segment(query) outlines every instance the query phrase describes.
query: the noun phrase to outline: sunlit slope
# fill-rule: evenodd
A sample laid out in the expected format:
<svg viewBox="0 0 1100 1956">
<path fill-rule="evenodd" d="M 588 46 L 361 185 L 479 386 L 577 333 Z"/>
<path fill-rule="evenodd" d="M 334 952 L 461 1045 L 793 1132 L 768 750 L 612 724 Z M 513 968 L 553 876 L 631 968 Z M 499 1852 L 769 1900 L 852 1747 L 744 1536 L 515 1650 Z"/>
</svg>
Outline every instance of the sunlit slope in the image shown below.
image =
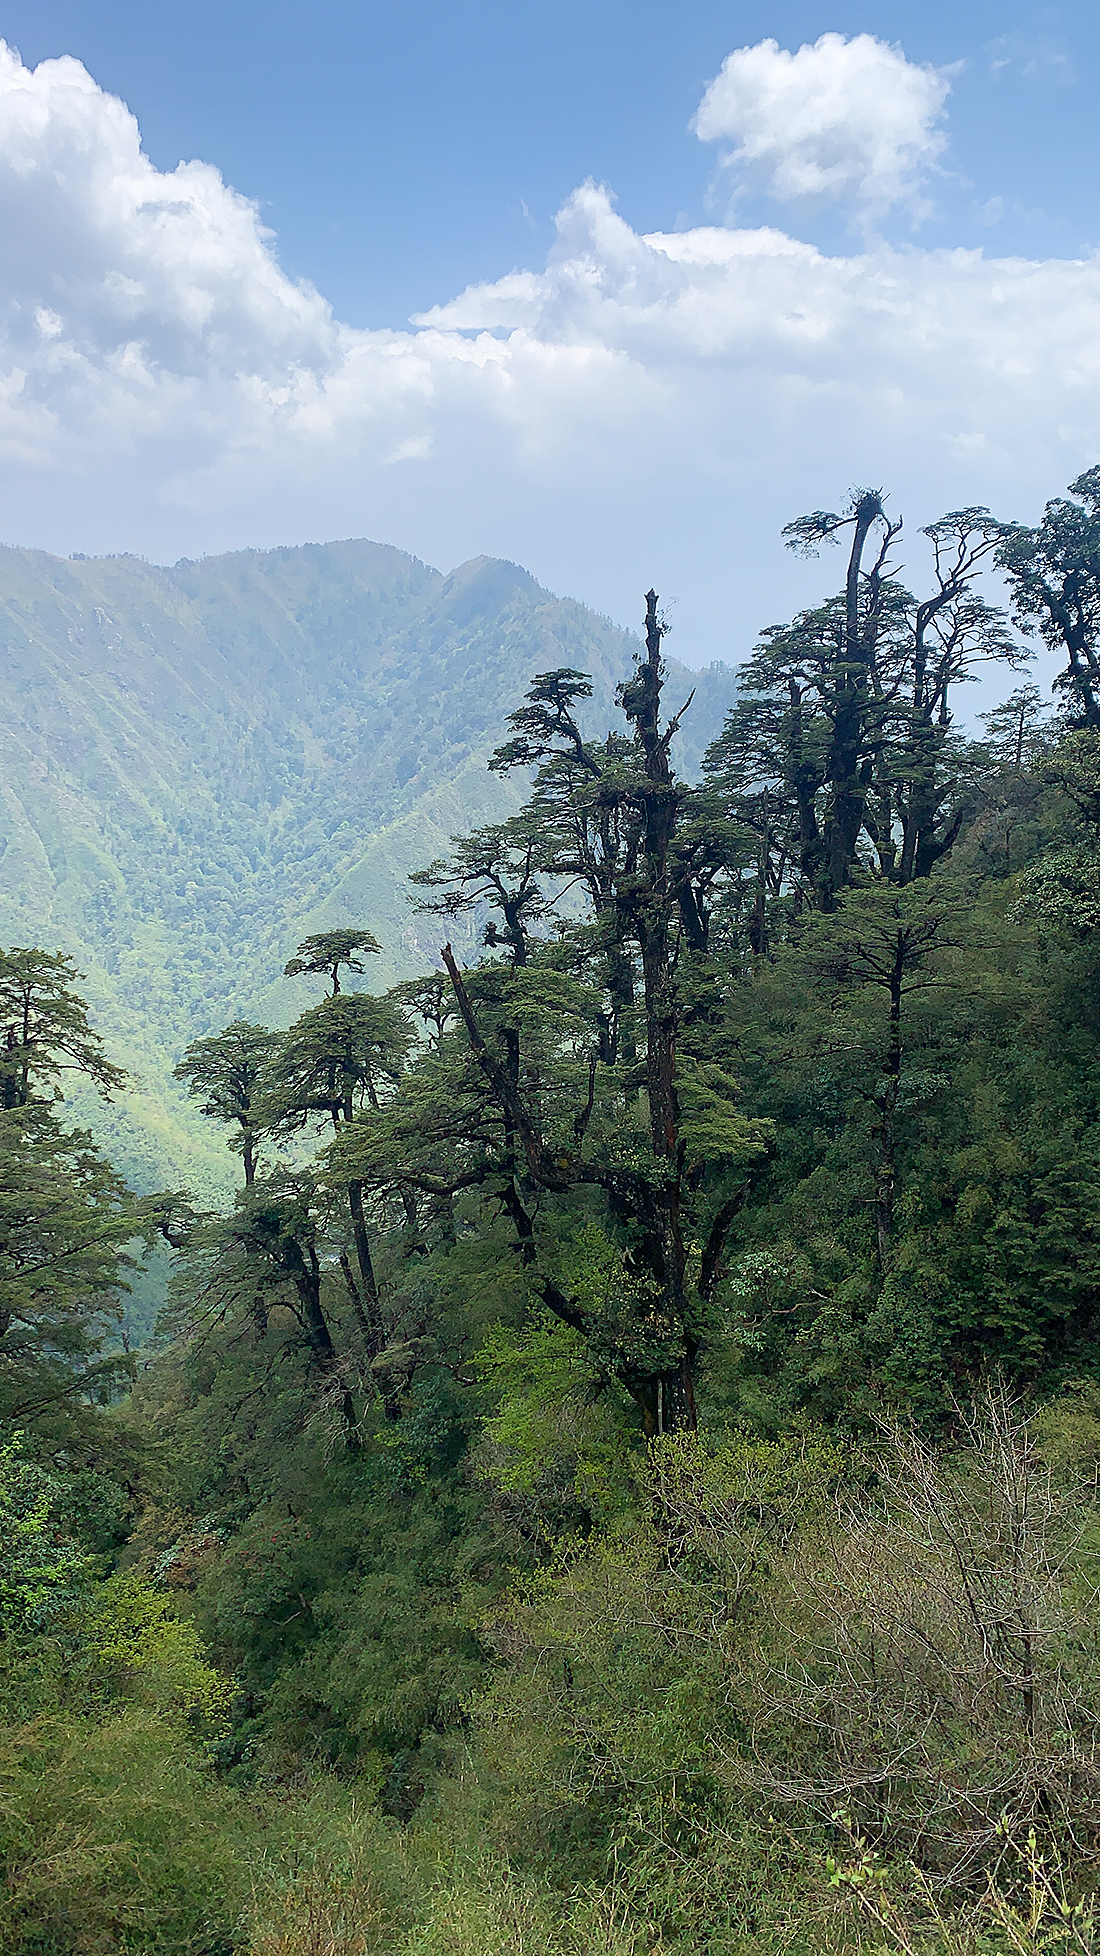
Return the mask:
<svg viewBox="0 0 1100 1956">
<path fill-rule="evenodd" d="M 202 1130 L 169 1078 L 185 1042 L 241 1013 L 285 1021 L 309 996 L 280 978 L 283 962 L 304 930 L 352 918 L 373 928 L 385 948 L 377 979 L 385 983 L 422 964 L 433 946 L 406 899 L 406 873 L 445 848 L 449 834 L 507 811 L 512 791 L 486 771 L 485 760 L 534 672 L 568 664 L 593 675 L 597 724 L 611 720 L 615 687 L 632 665 L 633 638 L 575 603 L 554 598 L 517 566 L 480 558 L 445 576 L 393 548 L 358 541 L 229 555 L 163 569 L 129 558 L 66 561 L 28 550 L 0 549 L 0 943 L 40 943 L 76 957 L 98 1023 L 136 1080 L 136 1092 L 95 1124 L 139 1181 L 209 1184 L 225 1174 L 219 1141 Z M 692 760 L 716 728 L 731 685 L 727 672 L 702 674 L 684 759 Z"/>
</svg>

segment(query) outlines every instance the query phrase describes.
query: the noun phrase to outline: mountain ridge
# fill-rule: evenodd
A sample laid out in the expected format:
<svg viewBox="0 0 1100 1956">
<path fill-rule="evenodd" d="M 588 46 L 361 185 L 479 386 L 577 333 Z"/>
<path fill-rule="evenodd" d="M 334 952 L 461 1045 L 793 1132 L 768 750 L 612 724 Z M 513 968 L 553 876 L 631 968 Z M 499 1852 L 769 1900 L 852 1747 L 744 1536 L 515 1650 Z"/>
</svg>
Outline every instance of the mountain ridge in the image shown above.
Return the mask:
<svg viewBox="0 0 1100 1956">
<path fill-rule="evenodd" d="M 437 933 L 409 905 L 405 879 L 463 828 L 500 817 L 514 805 L 514 789 L 484 766 L 535 671 L 568 664 L 591 674 L 593 731 L 613 722 L 615 688 L 631 669 L 638 639 L 573 600 L 554 597 L 520 566 L 481 556 L 445 574 L 391 546 L 351 539 L 152 565 L 137 557 L 61 558 L 11 545 L 0 550 L 0 944 L 38 942 L 77 959 L 97 1022 L 137 1086 L 114 1110 L 75 1102 L 137 1182 L 223 1183 L 226 1171 L 217 1137 L 203 1131 L 170 1075 L 184 1044 L 242 1014 L 283 1022 L 307 1002 L 309 991 L 282 978 L 282 964 L 305 931 L 349 920 L 368 925 L 385 946 L 371 980 L 386 984 L 431 961 Z M 733 673 L 715 668 L 682 677 L 698 691 L 681 751 L 689 770 L 719 725 Z"/>
</svg>

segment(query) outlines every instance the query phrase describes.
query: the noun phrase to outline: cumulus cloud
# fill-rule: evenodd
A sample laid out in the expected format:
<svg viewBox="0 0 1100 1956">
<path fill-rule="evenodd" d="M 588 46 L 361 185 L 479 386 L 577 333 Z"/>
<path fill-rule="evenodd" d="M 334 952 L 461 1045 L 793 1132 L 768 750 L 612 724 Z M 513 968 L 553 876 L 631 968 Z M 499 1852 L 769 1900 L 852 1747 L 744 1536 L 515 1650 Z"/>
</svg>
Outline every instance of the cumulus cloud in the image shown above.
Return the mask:
<svg viewBox="0 0 1100 1956">
<path fill-rule="evenodd" d="M 879 216 L 900 203 L 921 210 L 920 186 L 945 145 L 939 123 L 951 84 L 946 72 L 908 62 L 902 51 L 865 32 L 850 39 L 830 32 L 792 54 L 772 39 L 733 51 L 707 89 L 693 125 L 701 140 L 734 143 L 723 159 L 779 200 L 852 199 L 866 216 Z"/>
<path fill-rule="evenodd" d="M 548 263 L 466 291 L 395 333 L 345 326 L 315 289 L 286 277 L 255 209 L 203 162 L 161 174 L 143 154 L 134 117 L 70 59 L 28 70 L 3 49 L 0 79 L 0 537 L 62 550 L 135 550 L 163 560 L 207 550 L 355 534 L 392 541 L 446 566 L 483 551 L 518 559 L 549 583 L 630 619 L 647 584 L 680 597 L 676 653 L 690 660 L 742 653 L 758 626 L 794 608 L 804 572 L 783 555 L 778 528 L 804 506 L 830 506 L 857 480 L 887 481 L 912 525 L 973 500 L 1022 516 L 1100 453 L 1100 261 L 987 260 L 980 252 L 873 249 L 832 257 L 773 228 L 641 235 L 622 219 L 606 189 L 588 183 L 565 203 Z"/>
</svg>

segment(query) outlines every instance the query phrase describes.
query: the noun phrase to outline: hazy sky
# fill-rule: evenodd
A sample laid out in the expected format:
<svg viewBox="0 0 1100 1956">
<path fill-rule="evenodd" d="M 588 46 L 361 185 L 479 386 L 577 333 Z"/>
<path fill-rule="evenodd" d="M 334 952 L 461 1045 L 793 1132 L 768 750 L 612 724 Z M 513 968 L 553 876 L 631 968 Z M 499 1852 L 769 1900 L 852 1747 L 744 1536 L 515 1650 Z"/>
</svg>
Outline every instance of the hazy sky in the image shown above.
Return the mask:
<svg viewBox="0 0 1100 1956">
<path fill-rule="evenodd" d="M 781 522 L 864 481 L 886 484 L 912 535 L 907 572 L 921 581 L 920 524 L 963 502 L 1027 517 L 1100 453 L 1100 217 L 1097 206 L 1100 10 L 1094 5 L 761 6 L 579 0 L 377 4 L 0 0 L 0 538 L 63 551 L 133 550 L 157 557 L 364 533 L 449 566 L 480 551 L 517 558 L 548 583 L 633 623 L 649 582 L 675 601 L 675 653 L 689 663 L 743 654 L 756 631 L 829 583 L 834 568 L 799 569 L 777 542 Z"/>
</svg>

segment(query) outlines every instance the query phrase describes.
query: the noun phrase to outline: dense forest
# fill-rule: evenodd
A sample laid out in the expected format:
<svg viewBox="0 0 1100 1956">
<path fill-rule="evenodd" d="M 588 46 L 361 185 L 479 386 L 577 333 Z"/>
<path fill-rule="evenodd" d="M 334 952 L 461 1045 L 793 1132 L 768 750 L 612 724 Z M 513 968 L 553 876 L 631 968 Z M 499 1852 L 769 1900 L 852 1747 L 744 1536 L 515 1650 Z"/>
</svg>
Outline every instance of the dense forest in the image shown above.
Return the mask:
<svg viewBox="0 0 1100 1956">
<path fill-rule="evenodd" d="M 635 663 L 597 723 L 590 672 L 559 663 L 504 703 L 489 771 L 510 797 L 411 877 L 424 967 L 386 986 L 386 948 L 365 922 L 299 932 L 282 953 L 306 1005 L 287 1027 L 235 1015 L 178 1049 L 176 1079 L 226 1151 L 238 1192 L 215 1204 L 193 1187 L 135 1193 L 65 1106 L 74 1083 L 117 1104 L 128 1082 L 57 943 L 0 953 L 0 1378 L 1 1948 L 15 1956 L 576 1956 L 1096 1952 L 1100 1803 L 1100 467 L 1026 528 L 968 507 L 926 525 L 916 592 L 900 581 L 900 526 L 876 490 L 790 524 L 790 547 L 841 563 L 838 595 L 764 632 L 699 770 L 681 762 L 692 685 L 662 657 L 666 620 L 652 591 Z M 134 1349 L 119 1327 L 147 1256 L 171 1263 L 170 1297 L 155 1339 Z M 964 732 L 959 687 L 992 668 L 1003 702 Z M 1058 655 L 1053 701 L 1027 677 L 1037 643 Z"/>
</svg>

